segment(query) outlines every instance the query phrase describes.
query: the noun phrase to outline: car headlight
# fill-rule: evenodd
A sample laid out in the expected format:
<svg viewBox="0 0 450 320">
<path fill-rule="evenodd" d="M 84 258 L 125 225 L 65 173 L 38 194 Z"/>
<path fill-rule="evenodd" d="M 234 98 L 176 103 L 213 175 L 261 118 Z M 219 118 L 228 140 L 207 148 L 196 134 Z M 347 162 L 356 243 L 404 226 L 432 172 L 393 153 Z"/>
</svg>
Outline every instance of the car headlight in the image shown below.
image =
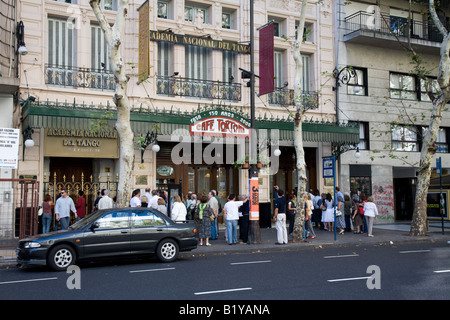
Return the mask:
<svg viewBox="0 0 450 320">
<path fill-rule="evenodd" d="M 24 244 L 24 248 L 28 249 L 31 248 L 38 248 L 42 245 L 40 243 L 36 242 L 27 242 Z"/>
</svg>

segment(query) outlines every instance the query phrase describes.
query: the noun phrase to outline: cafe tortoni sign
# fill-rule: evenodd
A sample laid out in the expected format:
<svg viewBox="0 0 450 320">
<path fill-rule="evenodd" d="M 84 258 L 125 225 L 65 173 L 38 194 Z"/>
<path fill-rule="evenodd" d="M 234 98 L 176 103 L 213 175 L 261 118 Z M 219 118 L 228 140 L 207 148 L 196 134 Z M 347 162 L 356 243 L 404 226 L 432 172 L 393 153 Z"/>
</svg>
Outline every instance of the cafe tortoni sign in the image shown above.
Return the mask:
<svg viewBox="0 0 450 320">
<path fill-rule="evenodd" d="M 163 41 L 177 44 L 198 46 L 213 49 L 231 51 L 238 53 L 243 53 L 247 54 L 250 53 L 250 46 L 244 44 L 240 44 L 235 42 L 214 40 L 210 38 L 199 37 L 197 36 L 183 35 L 175 34 L 170 32 L 150 31 L 150 40 L 155 41 Z"/>
<path fill-rule="evenodd" d="M 250 136 L 250 125 L 249 121 L 238 115 L 232 112 L 221 110 L 208 110 L 210 111 L 205 111 L 195 116 L 190 119 L 190 131 L 191 135 L 198 136 L 234 137 L 246 138 Z"/>
</svg>

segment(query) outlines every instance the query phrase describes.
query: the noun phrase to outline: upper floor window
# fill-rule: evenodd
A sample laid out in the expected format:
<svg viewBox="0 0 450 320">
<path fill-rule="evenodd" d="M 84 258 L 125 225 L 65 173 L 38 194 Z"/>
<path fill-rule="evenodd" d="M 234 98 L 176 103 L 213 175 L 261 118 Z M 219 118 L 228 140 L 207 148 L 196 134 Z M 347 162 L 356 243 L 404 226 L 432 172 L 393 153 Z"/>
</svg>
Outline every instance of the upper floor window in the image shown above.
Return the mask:
<svg viewBox="0 0 450 320">
<path fill-rule="evenodd" d="M 117 9 L 117 1 L 115 0 L 101 0 L 101 7 L 105 10 L 109 10 L 116 11 Z"/>
<path fill-rule="evenodd" d="M 431 102 L 430 95 L 429 97 L 428 92 L 430 92 L 434 95 L 436 96 L 441 90 L 438 82 L 436 78 L 427 77 L 426 81 L 425 79 L 420 79 L 420 100 L 422 101 L 426 101 Z"/>
<path fill-rule="evenodd" d="M 202 23 L 208 23 L 208 12 L 207 8 L 194 5 L 186 4 L 184 10 L 184 15 L 185 21 L 198 22 L 199 22 L 198 19 L 200 19 Z"/>
<path fill-rule="evenodd" d="M 223 82 L 233 82 L 233 81 L 235 74 L 235 65 L 236 55 L 234 52 L 228 51 L 223 51 L 223 60 L 222 58 L 223 64 Z"/>
<path fill-rule="evenodd" d="M 67 20 L 52 18 L 48 18 L 48 46 L 47 50 L 48 54 L 48 64 L 55 66 L 68 66 L 72 67 L 77 65 L 76 60 L 76 32 L 75 28 L 69 28 Z"/>
<path fill-rule="evenodd" d="M 417 128 L 415 126 L 411 126 L 395 125 L 392 129 L 392 149 L 398 151 L 419 151 L 419 141 L 417 132 Z"/>
<path fill-rule="evenodd" d="M 157 69 L 158 75 L 163 76 L 170 76 L 172 73 L 172 67 L 173 63 L 172 58 L 173 50 L 173 46 L 171 43 L 165 42 L 158 42 L 158 54 Z"/>
<path fill-rule="evenodd" d="M 356 75 L 356 77 L 350 78 L 350 79 L 347 85 L 347 93 L 350 95 L 367 95 L 367 69 L 357 68 L 352 67 Z"/>
<path fill-rule="evenodd" d="M 390 97 L 394 99 L 417 100 L 416 83 L 416 78 L 412 75 L 396 73 L 390 72 Z"/>
<path fill-rule="evenodd" d="M 234 23 L 233 14 L 231 11 L 227 11 L 223 10 L 222 13 L 222 28 L 227 29 L 233 29 L 235 28 Z"/>
<path fill-rule="evenodd" d="M 311 23 L 305 22 L 303 36 L 303 42 L 314 42 L 313 31 L 313 24 Z M 300 22 L 296 21 L 295 30 L 295 40 L 297 37 L 298 29 L 299 23 Z"/>
<path fill-rule="evenodd" d="M 281 20 L 273 19 L 275 21 L 273 22 L 274 28 L 274 36 L 277 37 L 281 37 L 283 34 L 282 27 L 283 25 Z"/>
<path fill-rule="evenodd" d="M 91 68 L 97 70 L 103 69 L 104 70 L 110 70 L 110 65 L 108 52 L 108 48 L 104 34 L 104 33 L 100 26 L 96 25 L 92 25 L 91 28 Z"/>
<path fill-rule="evenodd" d="M 195 79 L 208 80 L 210 55 L 210 49 L 202 47 L 194 46 L 185 46 L 185 73 L 187 78 Z"/>
<path fill-rule="evenodd" d="M 170 17 L 170 3 L 167 1 L 158 1 L 158 9 L 157 14 L 158 18 L 169 19 Z"/>
</svg>

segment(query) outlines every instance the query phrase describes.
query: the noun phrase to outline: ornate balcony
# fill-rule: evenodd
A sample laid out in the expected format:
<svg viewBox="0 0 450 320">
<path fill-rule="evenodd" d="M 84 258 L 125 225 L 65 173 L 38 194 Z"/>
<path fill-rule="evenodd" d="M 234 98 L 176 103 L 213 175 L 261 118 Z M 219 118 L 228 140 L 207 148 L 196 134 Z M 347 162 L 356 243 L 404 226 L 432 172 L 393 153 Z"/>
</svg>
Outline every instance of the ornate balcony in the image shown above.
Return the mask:
<svg viewBox="0 0 450 320">
<path fill-rule="evenodd" d="M 104 91 L 115 91 L 115 82 L 113 73 L 108 70 L 72 67 L 68 66 L 62 66 L 46 65 L 45 70 L 45 84 L 63 87 L 67 87 L 78 88 L 78 87 L 87 88 Z"/>
<path fill-rule="evenodd" d="M 269 93 L 268 99 L 269 97 L 269 104 L 274 105 L 286 106 L 288 105 L 292 106 L 295 105 L 294 94 L 294 90 L 290 89 L 280 88 L 275 88 L 275 92 Z M 300 102 L 307 110 L 312 109 L 318 108 L 318 93 L 313 91 L 302 91 L 302 92 L 299 98 L 301 100 Z"/>
<path fill-rule="evenodd" d="M 172 96 L 184 96 L 205 99 L 217 99 L 229 101 L 241 101 L 241 84 L 237 83 L 214 81 L 197 79 L 185 78 L 173 76 L 157 76 L 157 94 Z"/>
</svg>

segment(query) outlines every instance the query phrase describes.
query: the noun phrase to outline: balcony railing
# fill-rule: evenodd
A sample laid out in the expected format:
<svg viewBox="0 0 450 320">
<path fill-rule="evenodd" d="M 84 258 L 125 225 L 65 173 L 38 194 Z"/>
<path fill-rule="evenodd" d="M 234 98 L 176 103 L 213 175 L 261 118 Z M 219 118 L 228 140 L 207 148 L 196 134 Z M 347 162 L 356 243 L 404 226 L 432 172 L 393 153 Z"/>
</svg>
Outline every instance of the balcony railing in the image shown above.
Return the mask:
<svg viewBox="0 0 450 320">
<path fill-rule="evenodd" d="M 363 11 L 359 11 L 349 16 L 345 20 L 346 35 L 355 31 L 364 30 L 376 32 L 384 34 L 394 34 L 400 37 L 407 37 L 410 30 L 411 32 L 411 38 L 438 42 L 442 42 L 443 37 L 437 28 L 433 23 L 413 20 L 409 21 L 406 18 L 379 14 L 373 14 Z"/>
<path fill-rule="evenodd" d="M 81 68 L 66 66 L 45 65 L 45 83 L 51 85 L 66 87 L 78 88 L 79 87 L 95 89 L 103 91 L 114 91 L 116 86 L 112 71 L 86 68 Z"/>
<path fill-rule="evenodd" d="M 237 83 L 214 81 L 197 79 L 185 78 L 173 76 L 157 76 L 157 94 L 172 96 L 184 96 L 205 99 L 217 99 L 229 101 L 241 101 L 241 84 Z"/>
<path fill-rule="evenodd" d="M 280 88 L 276 88 L 273 92 L 268 95 L 269 100 L 269 104 L 274 105 L 278 105 L 285 106 L 289 105 L 291 106 L 295 104 L 294 90 L 290 89 Z M 318 93 L 311 91 L 302 91 L 299 98 L 301 105 L 303 105 L 305 109 L 314 109 L 318 107 Z"/>
</svg>

